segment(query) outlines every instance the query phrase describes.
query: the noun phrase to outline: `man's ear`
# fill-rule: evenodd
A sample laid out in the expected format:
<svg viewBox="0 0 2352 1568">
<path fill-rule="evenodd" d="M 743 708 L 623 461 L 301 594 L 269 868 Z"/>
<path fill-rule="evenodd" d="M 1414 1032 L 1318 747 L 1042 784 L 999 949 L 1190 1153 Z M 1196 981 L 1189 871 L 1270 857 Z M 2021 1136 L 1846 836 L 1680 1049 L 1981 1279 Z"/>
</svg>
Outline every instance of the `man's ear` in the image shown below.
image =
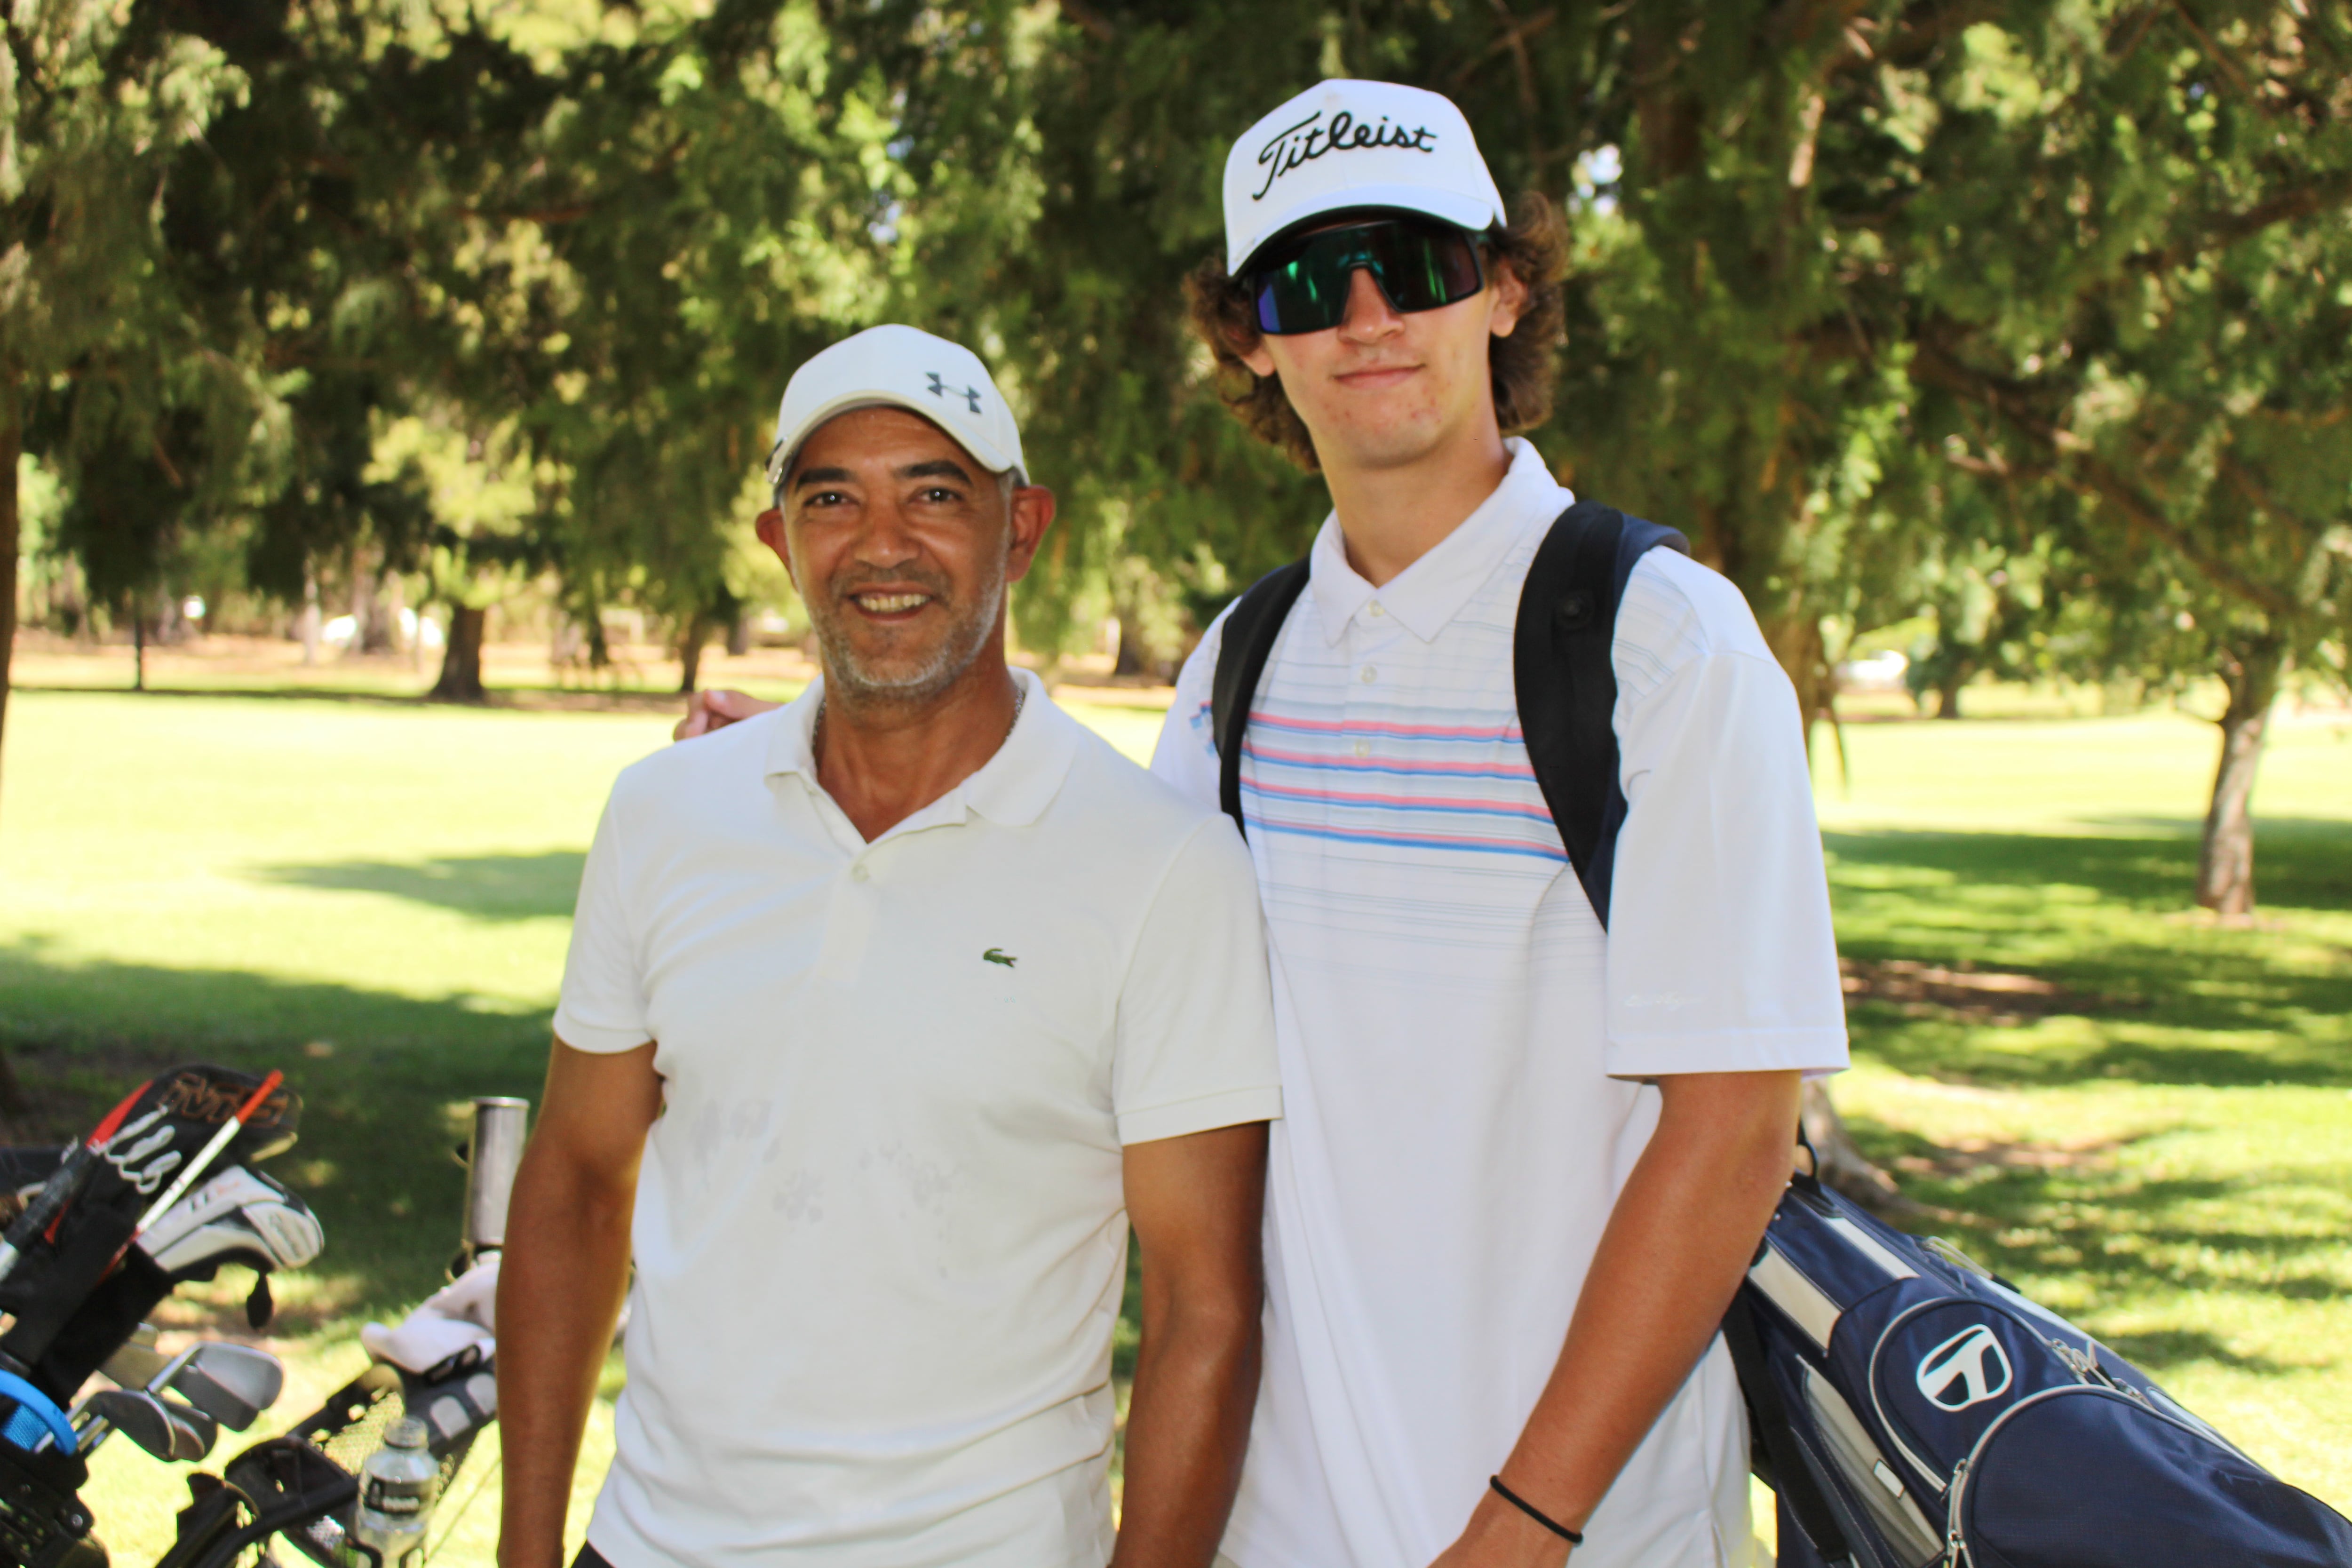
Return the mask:
<svg viewBox="0 0 2352 1568">
<path fill-rule="evenodd" d="M 1008 498 L 1012 539 L 1007 559 L 1006 582 L 1016 582 L 1024 577 L 1056 513 L 1057 504 L 1054 492 L 1045 486 L 1024 485 L 1011 488 Z"/>
<path fill-rule="evenodd" d="M 758 515 L 755 521 L 755 533 L 761 542 L 773 552 L 790 575 L 792 567 L 788 541 L 781 507 L 772 506 Z"/>
<path fill-rule="evenodd" d="M 1508 264 L 1497 261 L 1493 267 L 1491 286 L 1495 298 L 1490 317 L 1490 332 L 1496 337 L 1509 337 L 1527 309 L 1531 291 Z"/>
</svg>

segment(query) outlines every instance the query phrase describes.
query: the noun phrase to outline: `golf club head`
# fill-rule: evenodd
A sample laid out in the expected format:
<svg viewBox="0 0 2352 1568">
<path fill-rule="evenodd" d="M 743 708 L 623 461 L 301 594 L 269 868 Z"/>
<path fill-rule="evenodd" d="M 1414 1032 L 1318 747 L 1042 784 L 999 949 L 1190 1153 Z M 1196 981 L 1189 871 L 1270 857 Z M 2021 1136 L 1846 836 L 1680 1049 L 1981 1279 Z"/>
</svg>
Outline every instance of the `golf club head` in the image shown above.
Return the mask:
<svg viewBox="0 0 2352 1568">
<path fill-rule="evenodd" d="M 123 1388 L 150 1388 L 157 1379 L 173 1362 L 155 1349 L 156 1331 L 152 1324 L 143 1324 L 100 1365 L 100 1371 L 111 1381 Z"/>
<path fill-rule="evenodd" d="M 220 1426 L 210 1415 L 194 1407 L 158 1398 L 157 1402 L 163 1411 L 169 1426 L 169 1450 L 160 1457 L 174 1462 L 197 1462 L 207 1457 L 217 1438 Z"/>
<path fill-rule="evenodd" d="M 223 1342 L 200 1342 L 176 1361 L 161 1384 L 221 1426 L 240 1432 L 247 1429 L 282 1392 L 285 1370 L 275 1356 L 253 1347 Z"/>
<path fill-rule="evenodd" d="M 113 1389 L 95 1394 L 81 1407 L 113 1431 L 121 1433 L 144 1451 L 160 1459 L 170 1459 L 174 1441 L 174 1418 L 158 1396 L 142 1390 Z M 88 1438 L 84 1447 L 94 1446 Z"/>
</svg>

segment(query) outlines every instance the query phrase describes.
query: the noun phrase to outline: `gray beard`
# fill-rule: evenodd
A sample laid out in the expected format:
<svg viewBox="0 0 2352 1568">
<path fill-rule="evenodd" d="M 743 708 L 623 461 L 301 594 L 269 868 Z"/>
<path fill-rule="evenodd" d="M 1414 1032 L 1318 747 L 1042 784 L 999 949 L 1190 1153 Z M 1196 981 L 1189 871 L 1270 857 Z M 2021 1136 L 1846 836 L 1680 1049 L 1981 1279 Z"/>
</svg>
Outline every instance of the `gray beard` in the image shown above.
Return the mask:
<svg viewBox="0 0 2352 1568">
<path fill-rule="evenodd" d="M 819 643 L 827 677 L 828 695 L 851 705 L 868 703 L 898 706 L 924 703 L 948 690 L 971 668 L 992 634 L 1006 588 L 1000 576 L 966 613 L 952 617 L 946 636 L 929 658 L 910 671 L 883 673 L 865 667 L 850 646 L 835 600 L 808 601 L 812 625 Z"/>
</svg>

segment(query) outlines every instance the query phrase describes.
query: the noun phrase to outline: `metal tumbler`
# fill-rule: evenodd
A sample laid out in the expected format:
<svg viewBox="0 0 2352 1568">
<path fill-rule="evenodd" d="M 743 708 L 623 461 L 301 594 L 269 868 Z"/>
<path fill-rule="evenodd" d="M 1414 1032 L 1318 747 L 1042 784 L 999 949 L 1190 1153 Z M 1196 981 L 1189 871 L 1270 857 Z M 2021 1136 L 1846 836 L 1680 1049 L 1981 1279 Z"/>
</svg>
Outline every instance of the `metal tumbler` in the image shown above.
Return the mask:
<svg viewBox="0 0 2352 1568">
<path fill-rule="evenodd" d="M 507 1097 L 478 1097 L 474 1100 L 473 1132 L 467 1148 L 463 1247 L 467 1263 L 503 1246 L 509 1199 L 526 1141 L 530 1105 L 527 1100 Z"/>
</svg>

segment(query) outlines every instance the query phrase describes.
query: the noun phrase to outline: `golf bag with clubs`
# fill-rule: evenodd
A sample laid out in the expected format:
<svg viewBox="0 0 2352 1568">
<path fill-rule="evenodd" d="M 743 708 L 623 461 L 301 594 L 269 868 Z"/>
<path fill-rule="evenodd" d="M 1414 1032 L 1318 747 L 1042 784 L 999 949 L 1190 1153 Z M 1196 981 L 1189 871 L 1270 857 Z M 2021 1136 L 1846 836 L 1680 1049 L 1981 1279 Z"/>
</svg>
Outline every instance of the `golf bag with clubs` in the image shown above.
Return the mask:
<svg viewBox="0 0 2352 1568">
<path fill-rule="evenodd" d="M 1806 1174 L 1798 1174 L 1778 1208 L 1724 1327 L 1750 1415 L 1754 1468 L 1779 1496 L 1779 1563 L 1791 1568 L 2146 1568 L 2229 1563 L 2233 1568 L 2352 1568 L 2352 1522 L 2263 1469 L 2108 1347 L 1990 1275 L 1948 1244 L 1895 1231 Z"/>
<path fill-rule="evenodd" d="M 253 1446 L 230 1461 L 220 1475 L 191 1475 L 192 1501 L 178 1515 L 176 1542 L 156 1568 L 228 1568 L 254 1549 L 282 1541 L 320 1568 L 342 1568 L 354 1562 L 378 1568 L 404 1568 L 400 1562 L 381 1562 L 361 1520 L 366 1460 L 383 1446 L 388 1427 L 404 1415 L 424 1423 L 426 1452 L 438 1465 L 440 1491 L 446 1492 L 480 1434 L 496 1419 L 495 1295 L 508 1200 L 521 1152 L 529 1103 L 519 1099 L 477 1099 L 472 1138 L 459 1152 L 468 1172 L 463 1243 L 449 1269 L 451 1282 L 394 1328 L 371 1322 L 361 1334 L 372 1364 L 286 1435 Z"/>
<path fill-rule="evenodd" d="M 98 1568 L 108 1561 L 79 1498 L 89 1452 L 118 1430 L 160 1458 L 194 1461 L 208 1453 L 222 1426 L 242 1430 L 278 1395 L 283 1375 L 273 1357 L 247 1347 L 212 1343 L 172 1358 L 158 1353 L 142 1319 L 180 1283 L 213 1279 L 223 1263 L 242 1263 L 257 1272 L 247 1317 L 258 1329 L 270 1316 L 269 1275 L 310 1261 L 323 1246 L 322 1230 L 303 1202 L 253 1166 L 293 1143 L 300 1102 L 274 1072 L 264 1078 L 194 1064 L 161 1074 L 121 1100 L 87 1140 L 62 1149 L 0 1149 L 0 1193 L 13 1210 L 0 1249 L 0 1562 L 29 1568 Z M 117 1385 L 66 1409 L 93 1373 L 102 1373 Z"/>
</svg>

